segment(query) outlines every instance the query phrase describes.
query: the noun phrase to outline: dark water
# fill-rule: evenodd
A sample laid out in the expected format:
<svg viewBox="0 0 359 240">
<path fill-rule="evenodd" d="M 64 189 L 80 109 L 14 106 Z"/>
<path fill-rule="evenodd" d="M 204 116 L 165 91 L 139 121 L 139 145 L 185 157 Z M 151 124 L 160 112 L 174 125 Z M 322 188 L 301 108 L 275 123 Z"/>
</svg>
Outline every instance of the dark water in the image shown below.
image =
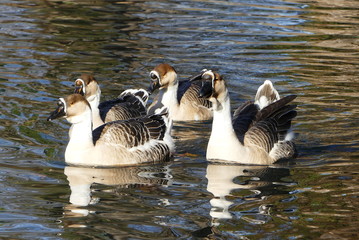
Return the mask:
<svg viewBox="0 0 359 240">
<path fill-rule="evenodd" d="M 52 1 L 2 0 L 0 4 L 0 192 L 0 238 L 5 239 L 193 239 L 207 236 L 217 239 L 358 239 L 359 212 L 359 156 L 358 152 L 359 126 L 359 59 L 358 2 L 353 0 L 281 1 L 110 1 Z M 228 82 L 234 107 L 246 100 L 252 99 L 258 86 L 266 79 L 272 79 L 281 95 L 298 94 L 299 113 L 294 124 L 300 156 L 293 162 L 270 167 L 236 166 L 205 163 L 205 151 L 211 123 L 181 123 L 176 126 L 173 133 L 176 139 L 177 152 L 172 162 L 163 165 L 110 169 L 93 169 L 66 167 L 63 158 L 69 125 L 64 121 L 46 122 L 46 118 L 55 106 L 55 100 L 70 93 L 74 77 L 83 72 L 93 72 L 102 85 L 103 100 L 113 98 L 126 88 L 147 88 L 149 81 L 148 72 L 160 62 L 168 62 L 174 66 L 183 79 L 204 68 L 218 70 Z"/>
</svg>

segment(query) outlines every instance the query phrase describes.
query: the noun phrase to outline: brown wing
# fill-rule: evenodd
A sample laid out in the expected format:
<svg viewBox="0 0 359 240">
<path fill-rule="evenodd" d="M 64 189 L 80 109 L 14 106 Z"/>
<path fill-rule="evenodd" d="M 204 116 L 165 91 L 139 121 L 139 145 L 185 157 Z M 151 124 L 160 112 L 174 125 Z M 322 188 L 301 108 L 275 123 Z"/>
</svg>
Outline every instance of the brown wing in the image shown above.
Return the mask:
<svg viewBox="0 0 359 240">
<path fill-rule="evenodd" d="M 121 121 L 116 121 L 107 123 L 97 128 L 93 132 L 93 140 L 95 145 L 97 141 L 101 141 L 110 144 L 117 144 L 124 147 L 129 148 L 135 147 L 143 145 L 151 140 L 163 140 L 166 130 L 166 125 L 163 119 L 160 115 L 154 115 L 147 117 L 127 120 Z"/>
<path fill-rule="evenodd" d="M 99 106 L 100 113 L 101 119 L 105 122 L 107 122 L 119 120 L 123 120 L 145 116 L 147 112 L 145 107 L 140 100 L 136 97 L 132 95 L 127 95 L 122 97 L 115 100 L 105 101 L 107 102 L 102 102 Z"/>
<path fill-rule="evenodd" d="M 160 90 L 160 93 L 156 95 L 151 104 L 148 108 L 148 110 L 147 110 L 149 115 L 155 114 L 155 110 L 160 109 L 164 106 L 161 101 L 162 101 L 163 93 L 162 94 Z"/>
<path fill-rule="evenodd" d="M 247 102 L 235 111 L 234 115 L 233 124 L 234 128 L 239 139 L 244 145 L 255 145 L 264 149 L 268 152 L 273 148 L 274 144 L 281 140 L 283 140 L 291 126 L 291 120 L 296 116 L 295 105 L 286 105 L 296 98 L 296 96 L 290 95 L 279 100 L 269 105 L 261 110 L 252 102 Z"/>
<path fill-rule="evenodd" d="M 212 103 L 208 100 L 205 98 L 200 98 L 199 96 L 200 88 L 201 90 L 200 82 L 191 82 L 187 81 L 190 82 L 185 84 L 186 83 L 179 84 L 178 93 L 178 98 L 180 103 L 184 102 L 189 103 L 195 104 L 201 106 L 208 108 L 212 108 Z M 186 81 L 180 81 L 183 82 L 188 82 Z M 184 86 L 186 87 L 181 87 Z"/>
<path fill-rule="evenodd" d="M 241 142 L 243 145 L 244 141 L 244 136 L 245 134 L 253 123 L 258 112 L 258 107 L 251 101 L 247 101 L 242 105 L 238 108 L 236 110 L 234 113 L 233 118 L 233 127 L 238 138 Z"/>
<path fill-rule="evenodd" d="M 268 154 L 278 140 L 277 128 L 276 123 L 274 119 L 267 119 L 262 121 L 258 122 L 249 129 L 246 133 L 244 139 L 244 146 L 253 145 L 260 147 L 262 147 Z"/>
</svg>

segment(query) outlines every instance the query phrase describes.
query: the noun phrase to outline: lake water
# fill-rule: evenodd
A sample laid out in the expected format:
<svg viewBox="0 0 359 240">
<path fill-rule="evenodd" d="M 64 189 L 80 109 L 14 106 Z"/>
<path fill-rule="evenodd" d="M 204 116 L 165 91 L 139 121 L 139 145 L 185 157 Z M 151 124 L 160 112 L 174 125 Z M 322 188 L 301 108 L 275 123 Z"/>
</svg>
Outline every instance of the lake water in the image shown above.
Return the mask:
<svg viewBox="0 0 359 240">
<path fill-rule="evenodd" d="M 223 1 L 154 1 L 2 0 L 0 4 L 0 204 L 0 239 L 195 239 L 205 237 L 216 239 L 358 239 L 359 210 L 359 37 L 358 1 L 353 0 Z M 228 81 L 233 108 L 254 97 L 257 88 L 266 79 L 271 79 L 282 96 L 297 93 L 298 116 L 294 122 L 299 157 L 288 163 L 268 167 L 208 164 L 205 159 L 205 151 L 211 127 L 211 122 L 177 123 L 173 132 L 178 150 L 171 162 L 162 165 L 107 169 L 69 167 L 64 164 L 64 152 L 67 142 L 69 124 L 64 120 L 48 123 L 46 119 L 56 106 L 56 99 L 72 92 L 73 80 L 81 73 L 92 72 L 101 84 L 104 99 L 111 99 L 127 88 L 147 88 L 149 84 L 149 72 L 160 62 L 167 62 L 175 67 L 182 80 L 205 68 L 216 70 Z"/>
</svg>

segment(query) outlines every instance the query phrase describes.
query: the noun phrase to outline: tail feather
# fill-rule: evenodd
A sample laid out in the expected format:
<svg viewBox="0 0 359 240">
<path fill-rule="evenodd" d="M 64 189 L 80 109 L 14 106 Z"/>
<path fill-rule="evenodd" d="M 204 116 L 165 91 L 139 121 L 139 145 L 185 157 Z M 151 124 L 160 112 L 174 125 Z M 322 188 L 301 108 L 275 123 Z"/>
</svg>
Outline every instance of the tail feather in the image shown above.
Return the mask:
<svg viewBox="0 0 359 240">
<path fill-rule="evenodd" d="M 271 81 L 270 80 L 266 80 L 258 89 L 255 98 L 255 104 L 257 104 L 258 105 L 260 109 L 262 109 L 272 103 L 280 99 L 279 93 L 278 92 L 274 87 Z"/>
<path fill-rule="evenodd" d="M 269 115 L 269 117 L 275 119 L 277 125 L 278 139 L 279 141 L 283 141 L 286 137 L 289 132 L 290 132 L 292 119 L 293 119 L 297 116 L 296 105 L 287 105 L 272 113 L 274 114 Z"/>
<path fill-rule="evenodd" d="M 269 155 L 273 158 L 278 160 L 282 160 L 294 158 L 297 156 L 297 151 L 294 143 L 290 141 L 281 141 L 277 143 L 276 143 L 274 148 L 270 151 Z"/>
<path fill-rule="evenodd" d="M 120 97 L 124 97 L 128 95 L 133 95 L 137 97 L 142 103 L 145 107 L 147 104 L 147 102 L 149 98 L 149 94 L 146 90 L 142 89 L 128 89 L 124 91 L 118 96 Z"/>
<path fill-rule="evenodd" d="M 267 106 L 260 111 L 260 114 L 257 115 L 257 121 L 276 115 L 280 112 L 284 112 L 289 111 L 288 107 L 285 106 L 296 98 L 296 95 L 289 95 L 287 96 L 282 98 Z M 297 106 L 295 105 L 287 105 L 294 109 Z"/>
<path fill-rule="evenodd" d="M 149 117 L 161 117 L 163 122 L 164 122 L 166 128 L 165 132 L 163 136 L 163 141 L 168 145 L 171 152 L 171 154 L 173 154 L 175 150 L 175 145 L 171 136 L 172 126 L 173 128 L 173 122 L 171 118 L 169 118 L 169 115 L 168 108 L 163 106 L 162 108 L 156 109 L 154 114 Z"/>
</svg>

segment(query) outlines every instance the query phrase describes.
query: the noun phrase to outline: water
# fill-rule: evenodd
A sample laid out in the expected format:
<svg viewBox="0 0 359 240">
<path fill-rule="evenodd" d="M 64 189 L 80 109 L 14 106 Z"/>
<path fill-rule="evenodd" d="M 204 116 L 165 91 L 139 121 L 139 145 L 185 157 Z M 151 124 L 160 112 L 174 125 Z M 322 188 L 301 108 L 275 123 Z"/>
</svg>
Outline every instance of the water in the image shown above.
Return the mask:
<svg viewBox="0 0 359 240">
<path fill-rule="evenodd" d="M 0 4 L 0 105 L 0 237 L 6 239 L 192 239 L 208 236 L 217 239 L 358 239 L 359 207 L 358 172 L 359 100 L 358 2 L 349 0 L 325 1 L 259 1 L 107 1 L 49 1 L 3 0 Z M 289 163 L 267 167 L 206 164 L 205 151 L 211 123 L 181 123 L 175 126 L 173 134 L 176 139 L 177 151 L 173 161 L 163 165 L 107 169 L 78 168 L 65 166 L 63 158 L 69 125 L 64 121 L 46 122 L 46 118 L 55 107 L 55 100 L 72 92 L 73 78 L 84 72 L 93 72 L 101 84 L 104 99 L 114 98 L 123 90 L 132 87 L 148 88 L 149 82 L 148 72 L 160 62 L 168 62 L 174 66 L 183 79 L 206 67 L 219 71 L 228 82 L 233 108 L 246 100 L 252 99 L 258 86 L 266 79 L 271 79 L 282 95 L 297 93 L 298 115 L 294 123 L 300 157 Z"/>
</svg>

